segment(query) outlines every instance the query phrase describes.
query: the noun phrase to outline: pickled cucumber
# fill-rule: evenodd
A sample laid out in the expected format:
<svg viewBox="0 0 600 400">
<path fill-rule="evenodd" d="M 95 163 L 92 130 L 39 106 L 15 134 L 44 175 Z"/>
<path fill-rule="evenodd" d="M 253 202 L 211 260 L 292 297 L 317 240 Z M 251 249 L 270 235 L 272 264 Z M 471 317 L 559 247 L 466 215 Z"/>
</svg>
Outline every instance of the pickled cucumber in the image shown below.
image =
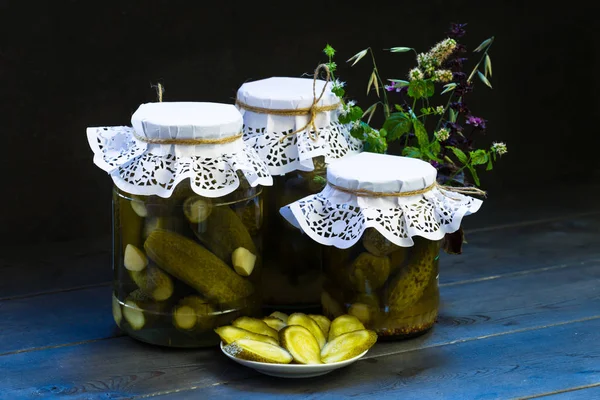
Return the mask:
<svg viewBox="0 0 600 400">
<path fill-rule="evenodd" d="M 242 222 L 248 231 L 249 234 L 254 237 L 259 234 L 262 224 L 262 218 L 263 214 L 262 209 L 262 202 L 258 199 L 258 203 L 250 203 L 246 205 L 243 209 L 240 218 Z"/>
<path fill-rule="evenodd" d="M 224 344 L 229 344 L 241 339 L 250 339 L 278 346 L 278 341 L 269 336 L 259 334 L 229 325 L 213 329 L 219 335 Z"/>
<path fill-rule="evenodd" d="M 187 219 L 191 223 L 196 224 L 204 222 L 212 212 L 213 207 L 209 199 L 203 197 L 197 196 L 193 196 L 188 198 L 184 202 L 183 207 L 183 211 Z"/>
<path fill-rule="evenodd" d="M 257 255 L 256 247 L 248 231 L 236 213 L 227 206 L 214 207 L 206 221 L 206 230 L 194 230 L 194 233 L 202 244 L 223 261 L 227 263 L 231 262 L 233 252 L 237 249 L 244 248 L 254 255 Z"/>
<path fill-rule="evenodd" d="M 232 264 L 236 272 L 240 275 L 245 277 L 250 276 L 255 267 L 257 256 L 242 246 L 233 251 L 232 256 Z"/>
<path fill-rule="evenodd" d="M 122 251 L 125 251 L 128 245 L 132 245 L 139 248 L 143 245 L 142 234 L 143 218 L 138 215 L 131 206 L 132 203 L 127 199 L 121 196 L 121 194 L 116 194 L 115 201 L 116 207 L 118 207 L 118 215 L 119 219 L 118 223 L 121 235 L 121 239 Z"/>
<path fill-rule="evenodd" d="M 175 327 L 187 331 L 206 331 L 212 328 L 214 323 L 215 317 L 214 318 L 215 309 L 208 301 L 199 296 L 194 295 L 185 297 L 179 301 L 178 305 L 174 308 L 173 315 L 173 322 Z"/>
<path fill-rule="evenodd" d="M 351 315 L 345 314 L 338 317 L 333 320 L 330 327 L 328 340 L 331 341 L 337 337 L 343 334 L 359 330 L 364 330 L 365 328 L 358 318 Z"/>
<path fill-rule="evenodd" d="M 366 304 L 362 303 L 353 303 L 348 310 L 348 314 L 356 317 L 362 324 L 367 325 L 375 318 L 375 314 L 376 310 L 375 310 L 370 306 Z"/>
<path fill-rule="evenodd" d="M 367 228 L 363 234 L 362 238 L 362 242 L 365 249 L 370 253 L 375 256 L 381 257 L 386 256 L 390 254 L 400 247 L 391 242 L 387 239 L 379 232 L 374 228 Z"/>
<path fill-rule="evenodd" d="M 275 311 L 270 314 L 271 317 L 274 317 L 279 319 L 285 323 L 287 324 L 288 318 L 289 318 L 287 314 L 283 313 L 284 312 Z"/>
<path fill-rule="evenodd" d="M 268 326 L 276 330 L 277 331 L 279 331 L 286 326 L 287 326 L 287 324 L 278 318 L 270 316 L 266 317 L 264 317 L 263 320 Z"/>
<path fill-rule="evenodd" d="M 432 273 L 434 273 L 436 262 L 439 252 L 439 242 L 426 240 L 416 241 L 410 259 L 406 267 L 402 268 L 398 274 L 392 281 L 387 292 L 387 303 L 391 312 L 394 313 L 402 312 L 405 308 L 416 302 L 423 294 L 424 290 L 430 282 Z"/>
<path fill-rule="evenodd" d="M 390 276 L 396 274 L 404 265 L 407 258 L 408 252 L 408 248 L 399 247 L 389 255 L 390 261 Z"/>
<path fill-rule="evenodd" d="M 389 276 L 390 266 L 390 261 L 388 257 L 381 257 L 375 256 L 369 253 L 361 253 L 355 260 L 352 265 L 352 275 L 355 286 L 358 291 L 365 293 L 371 293 L 383 286 Z"/>
<path fill-rule="evenodd" d="M 323 291 L 321 295 L 321 302 L 323 313 L 333 318 L 337 317 L 344 314 L 344 310 L 341 304 L 330 295 L 328 291 Z"/>
<path fill-rule="evenodd" d="M 315 315 L 309 314 L 308 316 L 312 319 L 318 324 L 322 331 L 325 337 L 327 337 L 329 332 L 331 322 L 328 318 L 323 315 Z"/>
<path fill-rule="evenodd" d="M 121 305 L 118 299 L 113 294 L 112 299 L 112 311 L 115 322 L 119 327 L 120 325 L 123 317 L 121 307 Z"/>
<path fill-rule="evenodd" d="M 289 364 L 293 359 L 292 355 L 284 349 L 278 346 L 250 339 L 240 339 L 222 348 L 225 352 L 237 358 L 258 362 L 284 364 Z"/>
<path fill-rule="evenodd" d="M 130 275 L 132 279 L 144 294 L 158 301 L 163 301 L 169 299 L 173 293 L 174 289 L 174 283 L 170 276 L 158 268 L 156 265 L 152 264 L 142 271 L 130 271 Z"/>
<path fill-rule="evenodd" d="M 336 337 L 325 345 L 325 346 L 321 351 L 321 358 L 322 362 L 328 364 L 347 360 L 357 356 L 369 349 L 377 342 L 377 335 L 374 331 L 362 329 L 340 335 Z"/>
<path fill-rule="evenodd" d="M 279 339 L 281 346 L 289 352 L 297 363 L 302 364 L 322 364 L 320 355 L 321 349 L 317 340 L 311 332 L 305 327 L 297 325 L 289 325 L 281 330 L 279 333 Z"/>
<path fill-rule="evenodd" d="M 149 236 L 144 245 L 148 257 L 156 262 L 163 270 L 179 279 L 198 291 L 206 298 L 218 303 L 227 303 L 246 298 L 254 293 L 254 289 L 250 281 L 243 278 L 233 271 L 228 265 L 202 246 L 193 241 L 175 233 L 164 230 L 156 230 Z"/>
<path fill-rule="evenodd" d="M 143 240 L 146 240 L 149 235 L 154 231 L 159 229 L 166 230 L 182 234 L 187 231 L 183 219 L 178 217 L 166 216 L 152 216 L 146 218 L 144 222 L 143 228 L 142 235 Z"/>
<path fill-rule="evenodd" d="M 132 271 L 136 271 L 138 272 L 144 270 L 148 264 L 148 260 L 145 254 L 139 248 L 132 244 L 127 244 L 124 254 L 124 265 L 127 270 Z"/>
<path fill-rule="evenodd" d="M 157 318 L 158 316 L 166 311 L 168 306 L 165 302 L 159 302 L 144 294 L 141 290 L 137 289 L 128 296 L 123 306 L 122 311 L 123 318 L 128 322 L 131 329 L 136 330 L 149 327 Z"/>
<path fill-rule="evenodd" d="M 318 343 L 320 348 L 323 348 L 327 340 L 322 330 L 318 324 L 311 318 L 305 314 L 301 313 L 294 313 L 289 316 L 288 321 L 288 326 L 297 325 L 305 327 L 316 339 Z"/>
<path fill-rule="evenodd" d="M 259 319 L 244 316 L 238 318 L 232 322 L 232 325 L 241 329 L 243 329 L 259 334 L 268 336 L 273 338 L 277 340 L 279 336 L 277 331 L 269 326 L 263 321 Z"/>
</svg>

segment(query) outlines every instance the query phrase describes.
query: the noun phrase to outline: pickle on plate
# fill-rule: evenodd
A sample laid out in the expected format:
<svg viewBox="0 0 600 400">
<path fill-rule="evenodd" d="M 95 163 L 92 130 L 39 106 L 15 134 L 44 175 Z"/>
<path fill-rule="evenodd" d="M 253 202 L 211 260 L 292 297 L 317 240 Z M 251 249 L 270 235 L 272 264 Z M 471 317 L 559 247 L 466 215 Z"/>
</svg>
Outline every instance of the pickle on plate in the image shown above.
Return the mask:
<svg viewBox="0 0 600 400">
<path fill-rule="evenodd" d="M 209 199 L 199 196 L 193 196 L 186 199 L 183 204 L 183 211 L 185 216 L 190 223 L 196 224 L 204 222 L 212 212 L 213 207 Z"/>
<path fill-rule="evenodd" d="M 257 256 L 242 246 L 233 251 L 232 256 L 232 264 L 236 272 L 240 275 L 245 277 L 250 276 L 255 267 Z"/>
<path fill-rule="evenodd" d="M 263 321 L 270 327 L 278 331 L 287 326 L 287 324 L 278 318 L 270 316 L 268 316 L 263 318 Z"/>
<path fill-rule="evenodd" d="M 227 303 L 250 296 L 255 292 L 252 283 L 236 273 L 224 262 L 198 243 L 176 233 L 164 230 L 156 230 L 149 236 L 144 245 L 148 257 L 158 264 L 160 268 L 195 289 L 208 299 L 218 303 Z"/>
<path fill-rule="evenodd" d="M 322 362 L 327 364 L 344 361 L 356 357 L 373 346 L 377 340 L 377 335 L 374 331 L 364 329 L 346 333 L 339 336 L 328 342 L 321 351 L 321 358 Z"/>
<path fill-rule="evenodd" d="M 234 320 L 232 323 L 233 326 L 253 332 L 259 334 L 268 336 L 278 340 L 279 336 L 277 330 L 272 328 L 260 319 L 244 316 L 242 316 Z"/>
<path fill-rule="evenodd" d="M 313 334 L 305 327 L 297 325 L 289 325 L 281 330 L 279 333 L 279 339 L 281 346 L 289 352 L 297 363 L 302 364 L 322 364 L 320 356 L 321 348 Z"/>
<path fill-rule="evenodd" d="M 431 279 L 431 274 L 434 273 L 435 263 L 439 253 L 439 243 L 434 241 L 424 240 L 422 241 L 416 241 L 409 262 L 398 274 L 391 282 L 387 291 L 387 303 L 391 312 L 396 313 L 400 312 L 420 299 L 424 291 Z"/>
<path fill-rule="evenodd" d="M 138 272 L 143 270 L 147 267 L 148 263 L 148 259 L 142 250 L 132 244 L 127 244 L 125 249 L 124 256 L 124 264 L 125 268 L 130 271 L 134 271 Z"/>
<path fill-rule="evenodd" d="M 280 319 L 282 321 L 287 324 L 289 316 L 283 312 L 275 311 L 271 313 L 270 316 L 273 317 Z"/>
<path fill-rule="evenodd" d="M 363 246 L 367 251 L 373 255 L 378 257 L 387 256 L 398 249 L 399 247 L 387 239 L 378 231 L 374 228 L 367 228 L 363 234 L 362 239 Z"/>
<path fill-rule="evenodd" d="M 318 343 L 320 348 L 323 348 L 327 340 L 322 330 L 318 324 L 311 318 L 305 314 L 301 313 L 294 313 L 289 316 L 288 321 L 288 326 L 297 325 L 305 327 L 310 333 L 314 336 Z"/>
<path fill-rule="evenodd" d="M 225 352 L 237 358 L 251 361 L 267 363 L 288 364 L 294 359 L 291 354 L 280 346 L 266 343 L 250 339 L 240 339 L 222 348 Z"/>
<path fill-rule="evenodd" d="M 331 341 L 337 337 L 343 334 L 359 330 L 364 330 L 365 328 L 358 318 L 351 315 L 345 314 L 338 317 L 333 320 L 330 327 L 328 340 Z"/>
<path fill-rule="evenodd" d="M 390 261 L 388 257 L 378 257 L 366 252 L 360 254 L 354 261 L 352 265 L 352 276 L 357 290 L 363 293 L 371 293 L 384 285 L 389 276 L 390 268 Z"/>
<path fill-rule="evenodd" d="M 152 264 L 143 270 L 139 271 L 130 271 L 129 273 L 132 279 L 144 294 L 158 301 L 163 301 L 169 299 L 173 293 L 174 289 L 174 285 L 173 281 L 169 275 L 161 270 L 156 265 Z"/>
<path fill-rule="evenodd" d="M 317 315 L 309 314 L 308 316 L 312 319 L 318 324 L 322 331 L 325 337 L 327 337 L 330 329 L 331 321 L 326 316 L 322 315 Z"/>
<path fill-rule="evenodd" d="M 112 300 L 112 309 L 113 317 L 117 325 L 120 326 L 123 317 L 121 307 L 121 305 L 119 301 L 113 293 Z"/>
<path fill-rule="evenodd" d="M 173 323 L 175 327 L 185 331 L 207 331 L 213 327 L 215 309 L 208 301 L 197 295 L 193 295 L 182 298 L 173 310 Z"/>
<path fill-rule="evenodd" d="M 137 289 L 128 296 L 123 306 L 122 311 L 123 318 L 128 322 L 130 327 L 134 330 L 150 327 L 152 323 L 156 320 L 158 316 L 166 311 L 167 305 L 165 302 L 159 302 L 144 294 L 141 290 Z"/>
<path fill-rule="evenodd" d="M 242 247 L 254 255 L 257 255 L 256 247 L 248 231 L 236 213 L 227 206 L 219 206 L 214 208 L 206 220 L 206 229 L 194 229 L 194 233 L 200 242 L 209 250 L 219 258 L 227 263 L 231 262 L 234 251 Z M 254 268 L 254 263 L 250 266 Z"/>
<path fill-rule="evenodd" d="M 220 337 L 224 344 L 229 344 L 241 339 L 250 339 L 274 345 L 279 345 L 278 341 L 269 336 L 259 334 L 236 327 L 229 325 L 225 325 L 227 326 L 222 326 L 215 329 L 214 330 Z"/>
</svg>

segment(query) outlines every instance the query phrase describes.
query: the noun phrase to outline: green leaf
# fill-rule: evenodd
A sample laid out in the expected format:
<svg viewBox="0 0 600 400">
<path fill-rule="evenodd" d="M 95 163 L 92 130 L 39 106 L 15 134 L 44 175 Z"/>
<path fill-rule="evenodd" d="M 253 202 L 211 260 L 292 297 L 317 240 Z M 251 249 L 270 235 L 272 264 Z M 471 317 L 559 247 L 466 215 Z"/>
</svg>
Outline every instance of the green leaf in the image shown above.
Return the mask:
<svg viewBox="0 0 600 400">
<path fill-rule="evenodd" d="M 486 54 L 485 59 L 484 66 L 485 70 L 485 74 L 487 77 L 488 73 L 491 78 L 492 74 L 492 68 L 491 59 L 488 54 Z"/>
<path fill-rule="evenodd" d="M 424 96 L 425 92 L 425 85 L 424 81 L 420 80 L 414 80 L 409 83 L 408 91 L 408 95 L 413 98 L 415 99 L 419 99 Z"/>
<path fill-rule="evenodd" d="M 457 119 L 458 114 L 457 113 L 453 108 L 449 108 L 449 110 L 450 122 L 455 123 Z"/>
<path fill-rule="evenodd" d="M 345 93 L 345 89 L 344 89 L 341 87 L 335 87 L 335 86 L 331 88 L 331 92 L 335 94 L 337 97 L 342 98 L 344 97 Z"/>
<path fill-rule="evenodd" d="M 477 52 L 478 52 L 483 50 L 491 44 L 494 38 L 492 37 L 485 40 L 474 50 L 472 51 Z"/>
<path fill-rule="evenodd" d="M 414 49 L 407 47 L 394 47 L 389 49 L 391 51 L 389 52 L 398 53 L 408 52 Z"/>
<path fill-rule="evenodd" d="M 396 110 L 401 111 L 399 112 L 404 112 L 404 110 L 400 105 L 396 104 L 394 106 Z"/>
<path fill-rule="evenodd" d="M 429 147 L 429 140 L 425 127 L 422 122 L 417 119 L 413 119 L 413 125 L 415 133 L 419 146 L 421 149 L 425 149 Z"/>
<path fill-rule="evenodd" d="M 334 56 L 336 51 L 335 50 L 333 47 L 328 44 L 327 44 L 325 48 L 323 50 L 324 54 L 331 58 L 332 57 Z"/>
<path fill-rule="evenodd" d="M 472 176 L 476 185 L 476 186 L 480 186 L 480 181 L 477 173 L 475 169 L 472 165 L 467 165 L 467 167 L 471 173 Z"/>
<path fill-rule="evenodd" d="M 457 87 L 457 84 L 455 83 L 449 83 L 445 85 L 444 86 L 444 90 L 440 93 L 443 94 L 444 94 L 453 90 Z"/>
<path fill-rule="evenodd" d="M 316 175 L 315 177 L 314 175 L 313 182 L 314 182 L 318 184 L 323 184 L 323 185 L 327 183 L 326 178 L 320 175 Z"/>
<path fill-rule="evenodd" d="M 479 71 L 477 71 L 478 75 L 482 82 L 488 86 L 488 87 L 492 88 L 492 86 L 488 79 L 486 78 L 484 74 L 483 74 Z"/>
<path fill-rule="evenodd" d="M 487 157 L 489 158 L 488 163 L 486 169 L 488 171 L 492 170 L 493 168 L 492 158 L 491 157 Z"/>
<path fill-rule="evenodd" d="M 405 113 L 401 112 L 397 112 L 391 114 L 386 120 L 383 125 L 383 129 L 387 130 L 387 138 L 389 142 L 397 140 L 405 134 L 409 132 L 412 126 L 411 121 Z"/>
<path fill-rule="evenodd" d="M 426 85 L 425 92 L 426 96 L 424 97 L 431 97 L 434 95 L 435 91 L 435 86 L 433 82 L 434 81 L 429 80 L 427 82 L 426 80 Z"/>
<path fill-rule="evenodd" d="M 331 73 L 335 72 L 337 68 L 337 64 L 334 62 L 327 62 L 326 65 Z"/>
<path fill-rule="evenodd" d="M 440 153 L 441 149 L 441 145 L 439 141 L 438 140 L 434 140 L 431 144 L 430 149 L 436 157 Z"/>
<path fill-rule="evenodd" d="M 480 149 L 478 150 L 472 151 L 470 152 L 471 162 L 472 165 L 480 165 L 485 164 L 487 163 L 489 158 L 487 152 L 487 151 Z"/>
<path fill-rule="evenodd" d="M 446 148 L 450 149 L 462 164 L 467 164 L 468 160 L 468 158 L 466 154 L 461 150 L 455 147 L 449 146 Z"/>
<path fill-rule="evenodd" d="M 349 62 L 354 61 L 351 66 L 353 66 L 368 53 L 368 49 L 364 49 L 353 56 L 349 59 L 346 61 Z"/>
<path fill-rule="evenodd" d="M 396 79 L 388 79 L 388 81 L 393 82 L 395 85 L 395 87 L 401 87 L 408 86 L 409 84 L 409 82 L 404 80 Z"/>
<path fill-rule="evenodd" d="M 408 147 L 403 148 L 402 153 L 402 155 L 406 157 L 416 158 L 420 158 L 423 156 L 419 148 L 413 147 L 408 146 Z"/>
</svg>

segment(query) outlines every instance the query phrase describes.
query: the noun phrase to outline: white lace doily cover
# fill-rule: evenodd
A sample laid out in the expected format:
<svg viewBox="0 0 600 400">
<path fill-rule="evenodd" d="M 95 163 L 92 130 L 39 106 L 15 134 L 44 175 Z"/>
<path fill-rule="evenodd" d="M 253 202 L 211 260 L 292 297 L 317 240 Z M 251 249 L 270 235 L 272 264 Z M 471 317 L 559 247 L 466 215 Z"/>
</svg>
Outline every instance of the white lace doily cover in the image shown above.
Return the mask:
<svg viewBox="0 0 600 400">
<path fill-rule="evenodd" d="M 314 169 L 312 158 L 324 155 L 326 163 L 353 153 L 359 153 L 362 149 L 361 141 L 352 137 L 349 132 L 349 126 L 338 123 L 339 110 L 318 112 L 315 122 L 318 130 L 318 141 L 313 141 L 309 135 L 312 129 L 297 133 L 280 142 L 281 137 L 305 126 L 310 119 L 310 115 L 286 116 L 258 113 L 239 108 L 244 118 L 244 140 L 256 150 L 261 158 L 265 161 L 272 175 L 282 175 L 295 170 L 310 171 Z M 300 78 L 273 77 L 266 79 L 245 83 L 238 89 L 237 98 L 250 106 L 274 109 L 287 109 L 310 108 L 313 102 L 313 79 Z M 326 91 L 317 106 L 327 106 L 339 103 L 339 98 L 329 90 L 331 85 L 327 84 Z M 318 97 L 326 83 L 322 80 L 316 80 L 316 94 Z"/>
<path fill-rule="evenodd" d="M 214 103 L 184 102 L 143 103 L 131 117 L 132 127 L 123 126 L 87 128 L 87 137 L 94 154 L 94 163 L 109 174 L 118 188 L 129 193 L 139 195 L 157 195 L 165 198 L 170 196 L 178 183 L 189 178 L 192 189 L 199 195 L 212 198 L 226 195 L 234 191 L 240 184 L 236 171 L 240 169 L 252 186 L 272 184 L 272 179 L 265 165 L 254 150 L 246 146 L 242 138 L 226 144 L 194 145 L 150 144 L 136 139 L 133 133 L 150 138 L 178 139 L 203 138 L 222 138 L 240 134 L 243 124 L 242 116 L 233 105 Z"/>
<path fill-rule="evenodd" d="M 282 208 L 280 212 L 287 220 L 319 243 L 344 249 L 352 246 L 360 239 L 367 228 L 374 228 L 390 241 L 398 246 L 409 247 L 414 244 L 412 237 L 419 236 L 432 240 L 441 240 L 446 233 L 452 233 L 459 229 L 463 217 L 477 211 L 482 204 L 481 200 L 436 188 L 422 194 L 403 197 L 371 197 L 359 196 L 341 191 L 327 184 L 322 192 L 304 198 Z M 436 181 L 437 171 L 432 165 L 418 159 L 370 153 L 356 154 L 334 162 L 328 166 L 327 180 L 337 186 L 350 189 L 363 189 L 376 192 L 406 192 L 426 188 Z"/>
</svg>

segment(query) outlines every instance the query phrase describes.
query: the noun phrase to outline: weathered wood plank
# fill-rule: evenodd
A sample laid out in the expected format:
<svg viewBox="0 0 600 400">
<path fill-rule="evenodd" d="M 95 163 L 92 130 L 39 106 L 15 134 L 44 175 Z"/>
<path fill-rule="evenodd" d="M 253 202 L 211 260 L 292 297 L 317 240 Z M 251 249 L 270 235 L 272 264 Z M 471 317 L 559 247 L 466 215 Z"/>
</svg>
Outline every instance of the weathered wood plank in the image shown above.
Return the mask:
<svg viewBox="0 0 600 400">
<path fill-rule="evenodd" d="M 362 360 L 346 368 L 310 380 L 276 379 L 262 375 L 195 390 L 164 395 L 160 398 L 172 400 L 198 398 L 240 399 L 242 393 L 244 399 L 275 399 L 287 396 L 305 399 L 333 399 L 342 397 L 384 399 L 505 399 L 523 397 L 551 391 L 556 391 L 571 386 L 588 385 L 600 382 L 600 348 L 596 345 L 600 337 L 600 318 L 591 320 L 451 345 L 423 349 L 372 359 Z"/>
<path fill-rule="evenodd" d="M 600 214 L 546 223 L 480 232 L 467 233 L 466 238 L 468 242 L 464 247 L 463 255 L 450 255 L 442 254 L 440 265 L 440 282 L 444 284 L 539 268 L 600 258 Z"/>
<path fill-rule="evenodd" d="M 545 394 L 537 396 L 524 397 L 518 400 L 534 399 L 553 400 L 589 400 L 600 399 L 600 383 L 591 386 L 585 387 L 581 387 L 569 389 L 564 390 L 558 393 L 553 393 Z M 600 373 L 600 371 L 596 372 Z"/>
<path fill-rule="evenodd" d="M 0 388 L 16 397 L 28 397 L 74 393 L 81 395 L 98 395 L 105 392 L 116 398 L 208 385 L 228 381 L 254 373 L 249 370 L 239 369 L 235 363 L 222 363 L 227 360 L 215 350 L 177 351 L 142 345 L 128 338 L 119 338 L 74 346 L 0 356 L 0 370 L 4 371 Z M 456 342 L 477 340 L 482 337 L 505 334 L 514 330 L 532 329 L 568 320 L 590 318 L 600 313 L 600 263 L 590 263 L 567 268 L 443 288 L 443 305 L 440 322 L 430 334 L 409 341 L 380 343 L 368 353 L 367 360 L 421 348 L 433 348 Z M 27 383 L 22 376 L 27 369 Z M 106 310 L 106 318 L 110 318 L 110 311 Z M 61 368 L 53 371 L 55 364 Z M 86 364 L 86 368 L 74 367 Z"/>
<path fill-rule="evenodd" d="M 0 252 L 0 272 L 2 276 L 0 283 L 0 299 L 46 292 L 55 291 L 90 285 L 96 285 L 110 282 L 112 278 L 111 255 L 111 239 L 104 237 L 97 240 L 83 240 L 70 242 L 50 243 L 41 245 L 13 247 Z"/>
<path fill-rule="evenodd" d="M 73 342 L 108 338 L 120 334 L 113 320 L 111 308 L 111 290 L 109 286 L 92 288 L 82 290 L 56 293 L 31 297 L 0 301 L 0 313 L 3 317 L 0 321 L 0 354 L 40 347 L 61 345 Z"/>
</svg>

